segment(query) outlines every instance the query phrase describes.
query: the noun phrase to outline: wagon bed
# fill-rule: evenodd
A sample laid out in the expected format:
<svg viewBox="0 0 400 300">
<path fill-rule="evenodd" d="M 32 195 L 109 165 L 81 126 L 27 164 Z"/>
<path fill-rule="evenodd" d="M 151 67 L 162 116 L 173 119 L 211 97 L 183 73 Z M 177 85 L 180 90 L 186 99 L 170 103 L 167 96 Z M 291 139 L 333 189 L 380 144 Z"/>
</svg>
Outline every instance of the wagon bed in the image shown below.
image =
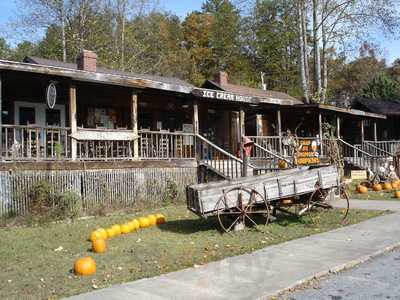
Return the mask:
<svg viewBox="0 0 400 300">
<path fill-rule="evenodd" d="M 314 193 L 317 185 L 320 190 L 328 190 L 340 186 L 340 181 L 338 171 L 336 166 L 329 166 L 310 169 L 295 169 L 279 171 L 275 173 L 269 174 L 210 183 L 192 185 L 188 186 L 186 191 L 187 197 L 187 206 L 189 210 L 198 215 L 205 218 L 209 216 L 216 215 L 221 208 L 217 204 L 227 191 L 238 189 L 244 189 L 254 191 L 261 196 L 255 199 L 255 202 L 263 202 L 272 203 L 278 200 Z M 225 201 L 225 206 L 228 208 L 238 205 L 229 201 Z"/>
</svg>

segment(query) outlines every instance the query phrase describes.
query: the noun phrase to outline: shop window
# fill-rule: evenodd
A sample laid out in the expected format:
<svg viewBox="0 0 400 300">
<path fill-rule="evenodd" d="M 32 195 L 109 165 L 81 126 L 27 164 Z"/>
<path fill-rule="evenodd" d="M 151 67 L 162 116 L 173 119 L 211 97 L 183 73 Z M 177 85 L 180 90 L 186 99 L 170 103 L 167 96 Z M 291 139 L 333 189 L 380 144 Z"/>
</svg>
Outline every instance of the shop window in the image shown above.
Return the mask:
<svg viewBox="0 0 400 300">
<path fill-rule="evenodd" d="M 60 126 L 61 122 L 61 114 L 60 110 L 54 109 L 46 109 L 46 124 L 50 126 Z"/>
<path fill-rule="evenodd" d="M 22 125 L 34 124 L 36 123 L 35 112 L 35 108 L 31 107 L 20 107 L 19 110 L 19 124 Z"/>
<path fill-rule="evenodd" d="M 88 111 L 88 117 L 87 121 L 88 127 L 97 128 L 104 128 L 113 129 L 117 127 L 117 113 L 115 109 L 97 108 L 89 108 Z"/>
</svg>

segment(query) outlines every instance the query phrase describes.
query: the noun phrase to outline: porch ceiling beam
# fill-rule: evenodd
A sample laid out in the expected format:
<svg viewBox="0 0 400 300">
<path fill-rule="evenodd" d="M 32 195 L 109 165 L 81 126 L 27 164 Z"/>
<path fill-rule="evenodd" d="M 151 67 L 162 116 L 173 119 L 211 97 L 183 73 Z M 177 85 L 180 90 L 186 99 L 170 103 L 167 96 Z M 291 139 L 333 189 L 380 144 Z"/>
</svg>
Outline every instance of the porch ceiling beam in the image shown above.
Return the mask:
<svg viewBox="0 0 400 300">
<path fill-rule="evenodd" d="M 60 76 L 72 79 L 78 81 L 100 83 L 122 86 L 126 87 L 158 89 L 188 94 L 192 91 L 192 87 L 174 84 L 170 84 L 153 80 L 127 76 L 102 73 L 97 73 L 58 67 L 47 66 L 34 64 L 15 62 L 0 60 L 0 70 L 4 70 L 26 72 L 45 75 Z"/>
</svg>

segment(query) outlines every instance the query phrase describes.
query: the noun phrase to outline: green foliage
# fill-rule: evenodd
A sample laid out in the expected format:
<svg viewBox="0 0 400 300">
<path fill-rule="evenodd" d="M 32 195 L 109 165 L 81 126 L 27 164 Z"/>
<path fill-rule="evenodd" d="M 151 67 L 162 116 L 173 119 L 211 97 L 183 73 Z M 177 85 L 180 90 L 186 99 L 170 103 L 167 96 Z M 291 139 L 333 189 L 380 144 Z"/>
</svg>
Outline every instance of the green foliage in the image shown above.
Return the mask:
<svg viewBox="0 0 400 300">
<path fill-rule="evenodd" d="M 44 223 L 68 218 L 73 219 L 80 215 L 82 207 L 82 203 L 80 197 L 76 193 L 70 192 L 55 192 L 53 187 L 48 181 L 40 181 L 33 185 L 29 195 L 29 200 L 30 200 L 27 217 L 31 218 L 32 222 Z"/>
<path fill-rule="evenodd" d="M 11 55 L 11 49 L 9 45 L 7 43 L 5 39 L 1 38 L 0 39 L 0 59 L 9 59 Z"/>
<path fill-rule="evenodd" d="M 259 78 L 261 72 L 265 73 L 265 81 L 269 89 L 276 89 L 284 91 L 290 91 L 295 95 L 299 95 L 302 93 L 298 89 L 298 78 L 299 74 L 297 62 L 298 56 L 297 44 L 296 11 L 294 4 L 287 1 L 257 1 L 252 16 L 245 18 L 244 22 L 247 30 L 246 35 L 247 39 L 246 43 L 251 47 L 248 50 L 248 56 L 252 64 L 252 69 L 256 71 L 255 75 Z"/>
<path fill-rule="evenodd" d="M 177 184 L 173 180 L 167 179 L 166 190 L 163 199 L 164 204 L 177 203 L 179 193 Z"/>
<path fill-rule="evenodd" d="M 381 73 L 374 77 L 367 85 L 362 91 L 361 96 L 369 99 L 386 100 L 400 99 L 400 88 L 399 83 L 391 79 L 387 74 Z"/>
</svg>

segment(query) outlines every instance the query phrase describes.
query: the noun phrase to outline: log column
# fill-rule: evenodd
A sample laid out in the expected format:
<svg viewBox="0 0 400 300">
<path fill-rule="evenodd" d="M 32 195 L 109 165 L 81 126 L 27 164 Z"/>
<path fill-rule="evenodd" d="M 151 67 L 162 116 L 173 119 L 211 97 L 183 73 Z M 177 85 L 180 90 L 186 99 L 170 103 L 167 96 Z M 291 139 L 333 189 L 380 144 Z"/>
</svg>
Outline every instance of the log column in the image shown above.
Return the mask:
<svg viewBox="0 0 400 300">
<path fill-rule="evenodd" d="M 279 151 L 281 155 L 283 154 L 282 151 L 282 127 L 281 116 L 281 112 L 279 108 L 277 111 L 277 122 L 279 141 Z"/>
<path fill-rule="evenodd" d="M 69 111 L 70 121 L 71 135 L 74 136 L 77 132 L 77 115 L 76 94 L 76 85 L 74 84 L 70 84 L 69 91 Z M 71 158 L 72 160 L 76 160 L 77 156 L 77 141 L 75 138 L 71 138 Z"/>
<path fill-rule="evenodd" d="M 2 97 L 2 75 L 0 72 L 0 157 L 2 157 L 3 151 L 3 147 L 2 130 Z"/>
<path fill-rule="evenodd" d="M 131 95 L 131 114 L 132 130 L 135 137 L 133 141 L 133 158 L 135 159 L 139 159 L 139 142 L 138 121 L 138 95 L 136 91 L 134 90 Z"/>
<path fill-rule="evenodd" d="M 320 111 L 318 114 L 319 131 L 319 134 L 320 144 L 321 153 L 320 153 L 322 157 L 324 155 L 323 150 L 323 134 L 322 119 L 322 115 Z"/>
<path fill-rule="evenodd" d="M 337 126 L 337 138 L 340 138 L 341 134 L 341 120 L 339 116 L 338 115 L 336 120 Z"/>
<path fill-rule="evenodd" d="M 375 120 L 373 125 L 374 135 L 374 140 L 375 142 L 378 141 L 377 130 L 377 123 Z"/>
<path fill-rule="evenodd" d="M 361 120 L 361 143 L 365 142 L 364 141 L 365 136 L 364 132 L 364 128 L 365 124 L 364 125 L 364 120 Z"/>
<path fill-rule="evenodd" d="M 239 142 L 241 155 L 243 160 L 242 169 L 242 176 L 245 177 L 247 176 L 248 160 L 248 159 L 243 148 L 243 136 L 245 136 L 245 115 L 244 108 L 242 107 L 240 108 L 239 119 Z"/>
<path fill-rule="evenodd" d="M 264 135 L 263 120 L 263 115 L 259 114 L 257 114 L 256 117 L 256 136 L 262 136 Z"/>
<path fill-rule="evenodd" d="M 193 102 L 193 128 L 194 132 L 192 133 L 196 134 L 194 135 L 199 134 L 199 117 L 198 106 L 198 102 L 199 101 L 195 100 Z"/>
</svg>

